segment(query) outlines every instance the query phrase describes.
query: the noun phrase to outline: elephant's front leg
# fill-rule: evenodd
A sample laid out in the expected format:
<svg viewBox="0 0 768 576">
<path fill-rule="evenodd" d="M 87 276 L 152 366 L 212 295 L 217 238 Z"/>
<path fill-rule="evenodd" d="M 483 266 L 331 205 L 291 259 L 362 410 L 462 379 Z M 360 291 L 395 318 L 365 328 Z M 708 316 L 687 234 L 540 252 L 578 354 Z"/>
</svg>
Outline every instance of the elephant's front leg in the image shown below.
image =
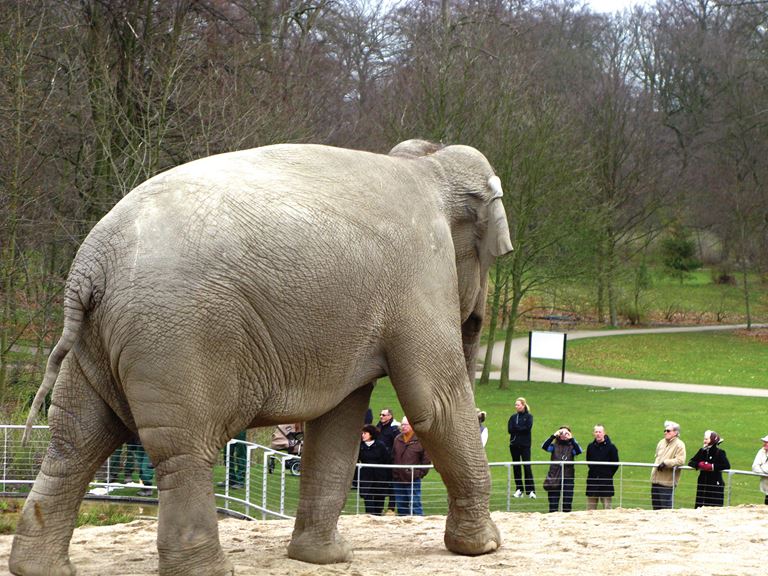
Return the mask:
<svg viewBox="0 0 768 576">
<path fill-rule="evenodd" d="M 288 548 L 288 556 L 294 559 L 317 564 L 325 564 L 348 561 L 353 557 L 351 548 L 337 533 L 337 522 L 349 492 L 360 443 L 360 432 L 372 389 L 372 383 L 355 391 L 331 411 L 308 423 L 305 432 L 299 507 L 291 541 Z"/>
<path fill-rule="evenodd" d="M 149 452 L 158 462 L 156 473 L 160 499 L 157 546 L 159 555 L 159 571 L 162 576 L 217 575 L 230 575 L 234 573 L 232 566 L 225 556 L 220 546 L 213 483 L 212 462 L 195 453 L 176 453 L 157 457 L 159 450 L 153 450 L 154 441 L 166 446 L 165 440 L 156 437 L 145 444 Z M 199 446 L 205 441 L 200 439 Z M 146 436 L 142 433 L 142 442 Z"/>
<path fill-rule="evenodd" d="M 407 348 L 408 353 L 391 360 L 391 378 L 405 412 L 447 488 L 449 499 L 449 510 L 446 523 L 445 544 L 450 551 L 467 555 L 478 555 L 496 550 L 501 544 L 500 534 L 490 516 L 489 507 L 491 480 L 487 459 L 480 438 L 480 433 L 473 396 L 460 349 L 436 359 L 421 356 L 421 350 L 431 350 L 425 346 Z"/>
</svg>

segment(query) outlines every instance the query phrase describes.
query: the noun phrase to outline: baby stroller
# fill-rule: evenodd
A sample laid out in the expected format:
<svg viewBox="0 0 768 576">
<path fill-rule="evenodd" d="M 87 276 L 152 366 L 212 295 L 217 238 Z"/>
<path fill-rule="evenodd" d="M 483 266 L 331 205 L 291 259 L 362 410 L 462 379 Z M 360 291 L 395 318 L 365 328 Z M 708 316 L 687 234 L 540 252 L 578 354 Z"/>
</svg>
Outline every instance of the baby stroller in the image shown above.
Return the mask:
<svg viewBox="0 0 768 576">
<path fill-rule="evenodd" d="M 301 461 L 300 457 L 303 445 L 303 433 L 296 424 L 278 425 L 273 433 L 270 448 L 292 455 L 297 457 L 285 459 L 285 469 L 289 471 L 294 476 L 300 476 L 301 472 Z M 278 463 L 278 460 L 282 458 L 273 454 L 268 458 L 268 472 L 271 474 Z"/>
</svg>

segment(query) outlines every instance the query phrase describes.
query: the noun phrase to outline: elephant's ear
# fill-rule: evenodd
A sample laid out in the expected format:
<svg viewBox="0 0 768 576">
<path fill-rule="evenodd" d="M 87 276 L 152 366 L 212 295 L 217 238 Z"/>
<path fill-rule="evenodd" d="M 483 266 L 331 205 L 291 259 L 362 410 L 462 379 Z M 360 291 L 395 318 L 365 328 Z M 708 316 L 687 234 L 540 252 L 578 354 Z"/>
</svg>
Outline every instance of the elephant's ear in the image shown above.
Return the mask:
<svg viewBox="0 0 768 576">
<path fill-rule="evenodd" d="M 488 179 L 487 184 L 490 190 L 490 199 L 488 204 L 487 223 L 487 228 L 485 236 L 485 248 L 484 252 L 489 253 L 493 257 L 499 257 L 512 251 L 513 247 L 511 242 L 507 218 L 502 202 L 503 192 L 501 182 L 498 176 L 494 175 Z"/>
</svg>

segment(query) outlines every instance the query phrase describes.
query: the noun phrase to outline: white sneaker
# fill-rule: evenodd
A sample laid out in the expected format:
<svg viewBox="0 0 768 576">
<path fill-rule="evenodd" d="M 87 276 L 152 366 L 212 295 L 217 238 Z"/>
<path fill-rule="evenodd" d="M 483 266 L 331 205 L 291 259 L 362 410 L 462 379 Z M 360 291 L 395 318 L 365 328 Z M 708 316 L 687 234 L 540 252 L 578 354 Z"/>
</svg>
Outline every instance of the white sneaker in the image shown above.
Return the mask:
<svg viewBox="0 0 768 576">
<path fill-rule="evenodd" d="M 513 495 L 514 498 L 519 498 L 523 495 L 522 491 L 518 489 Z"/>
<path fill-rule="evenodd" d="M 537 497 L 535 492 L 531 491 L 528 495 L 528 497 L 532 499 L 536 499 Z"/>
</svg>

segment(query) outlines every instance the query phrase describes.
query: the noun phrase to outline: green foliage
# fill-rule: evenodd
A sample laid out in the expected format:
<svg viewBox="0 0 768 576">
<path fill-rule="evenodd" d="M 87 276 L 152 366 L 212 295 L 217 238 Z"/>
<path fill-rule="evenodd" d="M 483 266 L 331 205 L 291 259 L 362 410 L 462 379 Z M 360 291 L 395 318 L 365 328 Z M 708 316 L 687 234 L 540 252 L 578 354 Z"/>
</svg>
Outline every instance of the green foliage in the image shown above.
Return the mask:
<svg viewBox="0 0 768 576">
<path fill-rule="evenodd" d="M 679 227 L 674 227 L 668 236 L 662 240 L 661 244 L 662 260 L 664 265 L 676 279 L 682 282 L 686 274 L 700 268 L 702 264 L 696 257 L 696 247 L 694 242 L 688 233 L 683 229 Z"/>
<path fill-rule="evenodd" d="M 78 515 L 77 522 L 78 527 L 85 525 L 104 526 L 130 522 L 136 519 L 136 511 L 132 508 L 111 504 L 101 504 L 92 506 L 88 505 L 84 505 Z"/>
</svg>

